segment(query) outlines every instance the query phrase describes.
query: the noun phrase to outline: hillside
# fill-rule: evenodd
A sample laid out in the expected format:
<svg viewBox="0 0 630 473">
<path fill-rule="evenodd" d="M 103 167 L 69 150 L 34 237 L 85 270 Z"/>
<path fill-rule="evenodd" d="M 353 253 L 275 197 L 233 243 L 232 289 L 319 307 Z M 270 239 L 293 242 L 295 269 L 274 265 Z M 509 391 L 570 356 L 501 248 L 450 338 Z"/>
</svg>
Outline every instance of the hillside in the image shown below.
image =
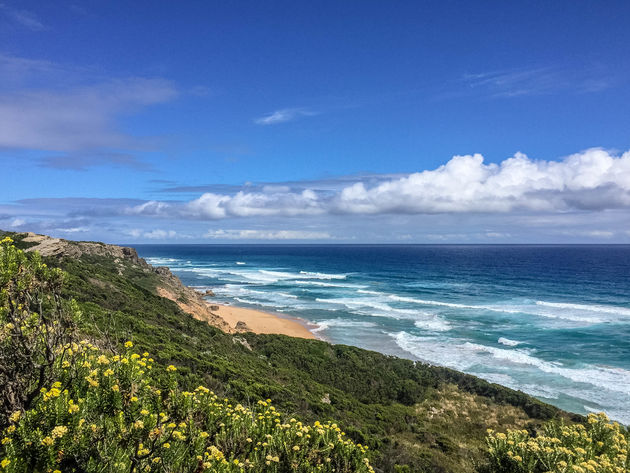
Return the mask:
<svg viewBox="0 0 630 473">
<path fill-rule="evenodd" d="M 202 383 L 218 394 L 248 405 L 259 399 L 271 399 L 281 412 L 309 422 L 319 419 L 338 422 L 350 438 L 374 451 L 373 463 L 376 471 L 472 472 L 483 466 L 486 428 L 503 431 L 509 428 L 532 430 L 546 420 L 557 417 L 579 419 L 524 394 L 452 370 L 388 356 L 354 347 L 330 344 L 322 341 L 297 339 L 279 335 L 258 335 L 251 333 L 226 333 L 227 328 L 209 311 L 197 292 L 184 287 L 167 269 L 150 267 L 133 249 L 90 242 L 74 242 L 27 234 L 10 234 L 18 247 L 39 251 L 48 265 L 63 269 L 67 276 L 62 295 L 77 301 L 83 316 L 80 329 L 102 347 L 119 346 L 131 339 L 138 350 L 151 352 L 157 365 L 175 365 L 179 382 L 192 389 Z"/>
</svg>

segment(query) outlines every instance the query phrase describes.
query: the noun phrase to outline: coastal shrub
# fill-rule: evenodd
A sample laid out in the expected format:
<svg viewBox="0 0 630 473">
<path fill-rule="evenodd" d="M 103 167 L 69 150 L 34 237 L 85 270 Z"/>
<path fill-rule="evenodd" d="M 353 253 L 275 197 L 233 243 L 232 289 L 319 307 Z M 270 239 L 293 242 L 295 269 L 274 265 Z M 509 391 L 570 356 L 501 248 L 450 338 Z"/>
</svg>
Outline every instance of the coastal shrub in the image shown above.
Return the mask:
<svg viewBox="0 0 630 473">
<path fill-rule="evenodd" d="M 372 472 L 365 447 L 351 442 L 336 424 L 316 422 L 309 426 L 293 419 L 285 419 L 268 400 L 258 401 L 251 409 L 220 398 L 202 385 L 191 392 L 180 390 L 173 365 L 156 371 L 165 371 L 169 381 L 161 389 L 154 383 L 153 360 L 148 353 L 133 353 L 131 341 L 126 344 L 127 350 L 123 355 L 108 355 L 85 341 L 57 348 L 69 354 L 69 363 L 58 363 L 55 367 L 56 381 L 41 391 L 30 410 L 12 412 L 9 425 L 3 432 L 0 463 L 2 473 L 18 473 L 34 471 L 87 472 L 243 472 Z"/>
<path fill-rule="evenodd" d="M 37 252 L 27 257 L 23 251 L 16 248 L 11 238 L 5 237 L 0 242 L 0 387 L 0 429 L 7 424 L 6 413 L 28 408 L 41 388 L 51 380 L 53 367 L 56 362 L 66 363 L 66 352 L 55 348 L 66 344 L 72 337 L 74 330 L 74 323 L 81 315 L 76 303 L 66 301 L 60 297 L 60 289 L 64 276 L 60 269 L 47 267 Z"/>
<path fill-rule="evenodd" d="M 611 422 L 604 413 L 588 415 L 586 425 L 578 424 L 568 426 L 555 422 L 546 424 L 540 436 L 532 436 L 527 430 L 510 430 L 506 433 L 488 431 L 487 441 L 491 472 L 502 473 L 543 473 L 547 472 L 560 473 L 625 473 L 630 471 L 630 457 L 628 447 L 630 432 L 617 422 Z"/>
</svg>

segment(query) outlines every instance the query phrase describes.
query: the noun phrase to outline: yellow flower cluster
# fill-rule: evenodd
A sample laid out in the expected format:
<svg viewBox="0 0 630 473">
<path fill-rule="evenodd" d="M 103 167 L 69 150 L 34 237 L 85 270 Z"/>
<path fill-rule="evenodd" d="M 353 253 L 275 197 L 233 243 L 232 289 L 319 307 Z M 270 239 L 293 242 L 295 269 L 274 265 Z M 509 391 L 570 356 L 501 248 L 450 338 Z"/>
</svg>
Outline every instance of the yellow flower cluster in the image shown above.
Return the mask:
<svg viewBox="0 0 630 473">
<path fill-rule="evenodd" d="M 604 413 L 588 415 L 586 426 L 578 423 L 570 426 L 548 423 L 540 435 L 531 437 L 527 430 L 509 430 L 507 434 L 488 430 L 487 444 L 493 471 L 514 471 L 529 473 L 542 471 L 550 473 L 627 473 L 630 469 L 630 456 L 628 450 L 628 442 L 630 438 L 630 431 L 615 422 L 611 422 Z"/>
<path fill-rule="evenodd" d="M 47 389 L 43 389 L 31 410 L 12 414 L 0 448 L 0 463 L 7 473 L 26 473 L 26 465 L 37 465 L 39 471 L 54 472 L 65 458 L 80 459 L 90 458 L 89 462 L 80 466 L 88 472 L 98 467 L 105 458 L 117 458 L 113 463 L 117 471 L 129 470 L 132 466 L 139 472 L 187 471 L 201 467 L 200 471 L 214 472 L 275 471 L 275 465 L 291 465 L 290 470 L 303 473 L 318 471 L 342 473 L 372 473 L 367 447 L 353 443 L 337 424 L 316 422 L 310 426 L 292 418 L 286 421 L 268 399 L 259 401 L 250 408 L 218 396 L 203 385 L 190 392 L 179 389 L 175 366 L 171 365 L 164 370 L 172 376 L 153 378 L 150 372 L 153 362 L 148 353 L 132 353 L 133 343 L 127 341 L 125 354 L 112 356 L 99 350 L 88 342 L 63 347 L 71 356 L 69 366 L 58 366 L 59 379 Z M 156 386 L 160 380 L 168 379 L 165 385 Z"/>
</svg>

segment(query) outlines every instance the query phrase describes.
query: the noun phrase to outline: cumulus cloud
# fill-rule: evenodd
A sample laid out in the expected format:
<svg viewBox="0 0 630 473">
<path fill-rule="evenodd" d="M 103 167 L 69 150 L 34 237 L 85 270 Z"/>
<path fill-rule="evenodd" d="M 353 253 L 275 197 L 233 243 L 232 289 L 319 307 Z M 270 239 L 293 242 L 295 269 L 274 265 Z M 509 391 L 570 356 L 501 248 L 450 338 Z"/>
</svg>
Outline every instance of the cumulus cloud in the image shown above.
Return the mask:
<svg viewBox="0 0 630 473">
<path fill-rule="evenodd" d="M 239 192 L 234 195 L 207 193 L 198 198 L 183 205 L 156 201 L 151 201 L 126 209 L 125 213 L 129 215 L 144 215 L 162 217 L 178 216 L 184 218 L 214 220 L 228 217 L 283 216 L 288 217 L 310 215 L 318 215 L 325 212 L 316 193 L 310 190 L 305 190 L 299 193 L 275 190 L 271 192 Z"/>
<path fill-rule="evenodd" d="M 292 121 L 300 117 L 305 116 L 311 116 L 316 114 L 311 111 L 305 109 L 299 108 L 287 108 L 285 109 L 280 109 L 268 114 L 254 120 L 254 123 L 261 125 L 271 125 L 286 122 Z"/>
<path fill-rule="evenodd" d="M 357 215 L 402 214 L 505 213 L 523 211 L 542 213 L 564 212 L 573 210 L 592 211 L 630 208 L 630 151 L 619 156 L 597 147 L 567 157 L 559 161 L 534 160 L 520 153 L 499 163 L 486 163 L 480 154 L 456 156 L 440 167 L 382 181 L 374 186 L 359 181 L 332 192 L 320 192 L 310 189 L 295 191 L 283 186 L 267 187 L 254 191 L 242 190 L 234 194 L 206 193 L 194 200 L 182 204 L 151 201 L 125 210 L 127 214 L 212 220 L 232 217 L 313 216 L 325 214 L 352 214 Z"/>
<path fill-rule="evenodd" d="M 332 239 L 331 235 L 327 232 L 313 231 L 289 230 L 282 230 L 278 231 L 268 230 L 259 230 L 247 229 L 237 230 L 233 229 L 225 230 L 221 229 L 219 230 L 209 230 L 204 236 L 205 238 L 216 239 L 227 239 L 232 240 L 236 239 L 255 240 L 311 240 Z"/>
<path fill-rule="evenodd" d="M 624 208 L 630 206 L 630 151 L 618 157 L 602 149 L 592 149 L 566 157 L 561 161 L 535 161 L 520 153 L 498 164 L 485 164 L 480 154 L 453 157 L 448 163 L 434 170 L 415 173 L 403 178 L 386 182 L 369 189 L 360 182 L 343 190 L 335 201 L 335 208 L 339 211 L 349 213 L 442 213 L 465 212 L 507 212 L 521 210 L 554 212 L 575 209 L 599 210 L 609 208 Z"/>
</svg>

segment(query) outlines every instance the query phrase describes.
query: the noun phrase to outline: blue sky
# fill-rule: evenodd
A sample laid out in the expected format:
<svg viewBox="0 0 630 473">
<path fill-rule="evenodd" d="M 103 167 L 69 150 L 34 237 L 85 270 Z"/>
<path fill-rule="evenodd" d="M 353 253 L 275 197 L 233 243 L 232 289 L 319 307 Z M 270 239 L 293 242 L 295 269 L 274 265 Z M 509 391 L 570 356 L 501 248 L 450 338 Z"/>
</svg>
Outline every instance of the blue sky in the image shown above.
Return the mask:
<svg viewBox="0 0 630 473">
<path fill-rule="evenodd" d="M 60 237 L 118 242 L 312 242 L 525 243 L 630 242 L 630 2 L 539 2 L 208 2 L 37 2 L 0 0 L 0 229 L 49 233 Z"/>
</svg>

